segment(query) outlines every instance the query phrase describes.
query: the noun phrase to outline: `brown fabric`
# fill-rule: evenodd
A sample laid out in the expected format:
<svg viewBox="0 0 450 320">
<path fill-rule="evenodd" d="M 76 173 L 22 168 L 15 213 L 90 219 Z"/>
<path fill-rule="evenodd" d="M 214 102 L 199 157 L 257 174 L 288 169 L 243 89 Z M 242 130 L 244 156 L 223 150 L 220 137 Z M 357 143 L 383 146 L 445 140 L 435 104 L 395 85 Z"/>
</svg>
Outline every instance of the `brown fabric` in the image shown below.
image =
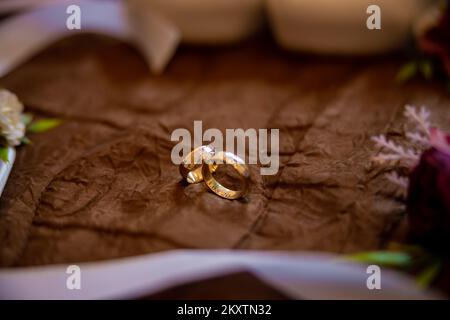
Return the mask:
<svg viewBox="0 0 450 320">
<path fill-rule="evenodd" d="M 284 53 L 268 40 L 259 39 L 234 47 L 216 49 L 200 48 L 181 48 L 165 73 L 160 77 L 150 76 L 140 55 L 126 44 L 92 35 L 83 35 L 61 41 L 2 79 L 0 84 L 18 94 L 30 112 L 40 116 L 60 117 L 65 123 L 53 131 L 30 136 L 33 144 L 19 148 L 15 165 L 0 203 L 0 266 L 20 266 L 100 260 L 180 248 L 217 248 L 283 250 L 319 250 L 345 253 L 379 248 L 391 235 L 401 217 L 401 204 L 391 196 L 393 190 L 378 169 L 371 168 L 369 161 L 372 147 L 370 136 L 388 131 L 394 135 L 399 133 L 403 124 L 402 113 L 404 103 L 425 104 L 432 110 L 434 122 L 445 128 L 449 114 L 449 98 L 441 87 L 421 83 L 399 86 L 393 80 L 401 62 L 391 58 L 361 59 L 318 58 Z M 227 201 L 208 192 L 202 184 L 188 186 L 180 182 L 178 168 L 170 162 L 170 133 L 177 128 L 193 129 L 193 120 L 203 120 L 203 128 L 280 128 L 282 166 L 277 176 L 261 177 L 257 166 L 251 166 L 252 178 L 251 191 L 246 201 Z"/>
</svg>

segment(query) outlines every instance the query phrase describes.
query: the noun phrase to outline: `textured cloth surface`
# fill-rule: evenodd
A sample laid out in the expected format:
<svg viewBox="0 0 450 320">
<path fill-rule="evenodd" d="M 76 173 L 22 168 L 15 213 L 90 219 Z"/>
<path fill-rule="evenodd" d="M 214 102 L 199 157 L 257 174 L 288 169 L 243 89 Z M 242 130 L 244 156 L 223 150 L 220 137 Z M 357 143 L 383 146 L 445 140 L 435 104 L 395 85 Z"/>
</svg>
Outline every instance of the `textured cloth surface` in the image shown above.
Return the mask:
<svg viewBox="0 0 450 320">
<path fill-rule="evenodd" d="M 393 136 L 400 135 L 404 121 L 402 114 L 404 104 L 428 105 L 432 112 L 432 121 L 445 128 L 449 114 L 450 101 L 443 88 L 417 83 L 401 86 L 395 83 L 395 74 L 402 61 L 386 57 L 361 59 L 325 58 L 289 54 L 281 51 L 267 39 L 256 39 L 235 47 L 219 48 L 181 48 L 163 76 L 151 76 L 141 56 L 126 44 L 102 37 L 82 35 L 60 41 L 0 80 L 0 85 L 16 93 L 29 111 L 38 116 L 63 118 L 64 123 L 53 131 L 29 136 L 33 143 L 19 148 L 16 162 L 0 203 L 0 266 L 18 266 L 87 261 L 114 258 L 180 248 L 215 248 L 285 250 L 317 250 L 344 253 L 381 248 L 402 222 L 402 207 L 380 170 L 371 166 L 369 162 L 373 147 L 369 136 L 387 132 Z M 275 176 L 260 176 L 258 166 L 251 166 L 251 193 L 245 201 L 228 201 L 208 192 L 203 184 L 187 185 L 181 182 L 177 167 L 170 162 L 171 132 L 177 128 L 193 129 L 193 120 L 202 120 L 204 130 L 208 128 L 280 128 L 281 171 Z"/>
</svg>

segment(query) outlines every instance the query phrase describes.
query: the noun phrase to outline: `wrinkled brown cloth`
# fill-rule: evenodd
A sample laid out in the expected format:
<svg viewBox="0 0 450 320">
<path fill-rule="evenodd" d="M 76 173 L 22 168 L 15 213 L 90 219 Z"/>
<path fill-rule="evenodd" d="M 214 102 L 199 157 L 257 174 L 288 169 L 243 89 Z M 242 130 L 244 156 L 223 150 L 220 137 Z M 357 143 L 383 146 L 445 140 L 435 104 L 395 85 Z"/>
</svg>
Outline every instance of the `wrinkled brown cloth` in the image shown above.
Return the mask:
<svg viewBox="0 0 450 320">
<path fill-rule="evenodd" d="M 65 122 L 53 131 L 29 136 L 34 143 L 19 148 L 16 162 L 0 203 L 0 266 L 20 266 L 100 260 L 181 248 L 217 248 L 283 250 L 316 250 L 343 253 L 380 248 L 391 236 L 402 216 L 401 203 L 392 196 L 394 189 L 383 177 L 383 172 L 371 166 L 369 161 L 373 147 L 369 136 L 383 133 L 400 134 L 404 122 L 402 114 L 405 103 L 429 106 L 434 124 L 445 127 L 449 114 L 450 99 L 441 87 L 420 83 L 400 86 L 393 80 L 401 62 L 389 58 L 367 59 L 330 59 L 284 53 L 268 40 L 254 40 L 238 46 L 217 49 L 205 48 L 181 48 L 163 76 L 151 76 L 141 56 L 128 45 L 111 39 L 85 34 L 61 41 L 0 80 L 0 84 L 16 93 L 31 112 L 38 116 L 60 118 Z M 278 176 L 262 177 L 257 166 L 251 166 L 252 185 L 247 201 L 229 201 L 212 194 L 201 184 L 188 186 L 180 182 L 178 168 L 170 161 L 170 133 L 177 128 L 193 129 L 193 120 L 203 120 L 203 128 L 280 128 L 281 166 Z"/>
</svg>

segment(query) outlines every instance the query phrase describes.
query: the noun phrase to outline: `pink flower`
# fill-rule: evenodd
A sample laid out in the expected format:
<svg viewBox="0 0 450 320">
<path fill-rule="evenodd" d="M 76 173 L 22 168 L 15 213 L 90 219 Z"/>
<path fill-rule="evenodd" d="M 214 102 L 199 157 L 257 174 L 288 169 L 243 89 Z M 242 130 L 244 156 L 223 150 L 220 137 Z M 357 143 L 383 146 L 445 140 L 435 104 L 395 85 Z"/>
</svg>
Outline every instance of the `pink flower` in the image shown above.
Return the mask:
<svg viewBox="0 0 450 320">
<path fill-rule="evenodd" d="M 448 247 L 450 243 L 450 135 L 447 135 L 440 131 L 433 129 L 431 132 L 431 143 L 433 147 L 422 154 L 419 164 L 415 167 L 410 176 L 410 182 L 407 201 L 407 210 L 410 228 L 409 234 L 412 241 L 425 246 L 431 250 L 435 250 L 448 254 L 450 251 Z"/>
</svg>

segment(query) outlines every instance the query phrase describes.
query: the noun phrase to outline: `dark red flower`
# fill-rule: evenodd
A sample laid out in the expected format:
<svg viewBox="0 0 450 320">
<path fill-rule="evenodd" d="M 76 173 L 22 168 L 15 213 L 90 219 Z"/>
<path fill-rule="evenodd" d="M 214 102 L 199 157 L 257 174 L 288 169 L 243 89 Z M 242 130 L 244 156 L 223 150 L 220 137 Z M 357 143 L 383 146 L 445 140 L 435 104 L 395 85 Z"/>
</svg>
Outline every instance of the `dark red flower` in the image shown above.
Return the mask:
<svg viewBox="0 0 450 320">
<path fill-rule="evenodd" d="M 422 154 L 420 162 L 411 173 L 407 202 L 407 210 L 410 229 L 409 234 L 412 241 L 422 245 L 433 251 L 437 251 L 448 254 L 450 243 L 450 136 L 446 135 L 439 131 L 433 129 L 432 134 L 432 141 L 433 147 Z"/>
<path fill-rule="evenodd" d="M 444 70 L 449 77 L 450 75 L 450 5 L 447 4 L 446 8 L 436 24 L 432 27 L 423 33 L 419 40 L 419 46 L 424 53 L 428 55 L 436 57 L 442 64 Z"/>
</svg>

